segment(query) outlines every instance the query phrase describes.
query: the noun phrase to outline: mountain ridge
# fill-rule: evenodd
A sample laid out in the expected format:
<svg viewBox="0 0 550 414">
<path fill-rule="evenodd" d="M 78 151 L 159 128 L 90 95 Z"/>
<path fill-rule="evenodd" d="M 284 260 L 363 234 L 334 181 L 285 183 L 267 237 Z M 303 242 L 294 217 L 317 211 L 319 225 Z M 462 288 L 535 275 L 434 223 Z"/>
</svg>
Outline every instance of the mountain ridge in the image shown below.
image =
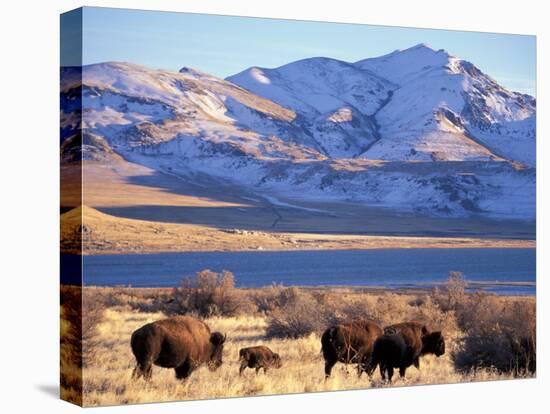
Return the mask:
<svg viewBox="0 0 550 414">
<path fill-rule="evenodd" d="M 109 62 L 82 67 L 82 84 L 70 69 L 62 70 L 62 140 L 72 138 L 68 160 L 74 160 L 75 135 L 86 134 L 86 150 L 94 159 L 106 161 L 98 153 L 109 155 L 109 151 L 130 161 L 146 165 L 161 172 L 186 176 L 206 174 L 276 196 L 357 202 L 440 215 L 466 216 L 473 214 L 534 218 L 536 100 L 532 97 L 506 90 L 470 63 L 422 45 L 351 63 L 329 58 L 307 58 L 272 69 L 253 67 L 224 79 L 185 66 L 178 72 L 150 69 L 130 63 Z M 458 162 L 464 166 L 458 177 L 452 165 Z M 385 68 L 397 60 L 401 62 L 393 72 Z M 382 71 L 393 80 L 381 78 Z M 385 165 L 402 165 L 394 170 Z"/>
</svg>

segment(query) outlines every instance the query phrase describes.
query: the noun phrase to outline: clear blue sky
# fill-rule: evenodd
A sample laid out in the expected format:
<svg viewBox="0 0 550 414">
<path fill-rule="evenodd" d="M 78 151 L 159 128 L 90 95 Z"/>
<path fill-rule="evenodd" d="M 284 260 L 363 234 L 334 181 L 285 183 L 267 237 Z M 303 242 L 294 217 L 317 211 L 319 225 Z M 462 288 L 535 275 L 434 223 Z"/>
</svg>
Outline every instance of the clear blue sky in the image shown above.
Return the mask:
<svg viewBox="0 0 550 414">
<path fill-rule="evenodd" d="M 87 64 L 108 61 L 124 61 L 141 64 L 153 68 L 177 70 L 184 66 L 196 68 L 220 77 L 225 77 L 241 71 L 251 66 L 276 67 L 295 60 L 316 56 L 325 56 L 353 62 L 364 58 L 382 55 L 397 49 L 403 49 L 419 43 L 426 43 L 437 49 L 442 48 L 454 55 L 472 62 L 482 70 L 510 89 L 535 95 L 536 85 L 536 41 L 534 36 L 514 35 L 362 25 L 252 18 L 101 8 L 84 8 L 83 29 L 84 36 L 83 63 Z"/>
</svg>

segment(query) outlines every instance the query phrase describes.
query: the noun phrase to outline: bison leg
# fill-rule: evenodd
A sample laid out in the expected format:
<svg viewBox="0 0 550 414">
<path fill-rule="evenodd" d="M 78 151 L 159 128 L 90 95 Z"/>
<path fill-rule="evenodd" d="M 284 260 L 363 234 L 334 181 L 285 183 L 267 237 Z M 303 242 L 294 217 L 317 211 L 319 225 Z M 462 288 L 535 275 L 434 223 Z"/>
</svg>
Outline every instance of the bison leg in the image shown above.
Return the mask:
<svg viewBox="0 0 550 414">
<path fill-rule="evenodd" d="M 150 380 L 152 376 L 152 365 L 153 364 L 145 362 L 147 363 L 140 364 L 138 363 L 134 369 L 132 374 L 132 378 L 134 379 L 138 379 L 143 376 L 145 380 Z"/>
<path fill-rule="evenodd" d="M 387 368 L 388 376 L 389 383 L 393 382 L 392 381 L 393 374 L 394 372 L 394 368 L 392 366 L 388 366 Z"/>
<path fill-rule="evenodd" d="M 374 361 L 374 360 L 372 356 L 368 357 L 365 357 L 362 362 L 358 365 L 358 373 L 360 378 L 362 373 L 363 372 L 367 373 L 369 379 L 372 379 L 372 376 L 375 370 L 377 365 Z"/>
<path fill-rule="evenodd" d="M 175 369 L 176 378 L 179 379 L 184 380 L 188 378 L 192 372 L 193 370 L 193 366 L 187 359 L 184 363 L 177 367 Z"/>
<path fill-rule="evenodd" d="M 326 360 L 325 363 L 325 378 L 329 378 L 330 377 L 333 366 L 336 364 L 336 361 L 332 360 Z"/>
<path fill-rule="evenodd" d="M 386 380 L 386 366 L 384 364 L 380 364 L 379 368 L 381 377 L 383 382 L 387 381 Z"/>
<path fill-rule="evenodd" d="M 405 372 L 406 374 L 407 367 L 403 366 L 399 368 L 399 373 L 401 377 L 405 377 Z"/>
<path fill-rule="evenodd" d="M 240 367 L 239 368 L 239 375 L 242 375 L 243 372 L 246 368 L 248 364 L 247 361 L 243 360 L 241 363 Z"/>
<path fill-rule="evenodd" d="M 264 369 L 264 374 L 266 374 L 268 369 L 267 367 L 262 368 Z"/>
<path fill-rule="evenodd" d="M 261 368 L 262 367 L 257 366 L 255 369 L 256 371 L 256 375 L 258 375 Z"/>
<path fill-rule="evenodd" d="M 372 377 L 377 365 L 377 364 L 371 362 L 371 364 L 366 368 L 366 372 L 370 380 L 371 379 L 372 381 Z"/>
<path fill-rule="evenodd" d="M 416 357 L 413 361 L 414 366 L 418 369 L 420 369 L 419 357 Z"/>
</svg>

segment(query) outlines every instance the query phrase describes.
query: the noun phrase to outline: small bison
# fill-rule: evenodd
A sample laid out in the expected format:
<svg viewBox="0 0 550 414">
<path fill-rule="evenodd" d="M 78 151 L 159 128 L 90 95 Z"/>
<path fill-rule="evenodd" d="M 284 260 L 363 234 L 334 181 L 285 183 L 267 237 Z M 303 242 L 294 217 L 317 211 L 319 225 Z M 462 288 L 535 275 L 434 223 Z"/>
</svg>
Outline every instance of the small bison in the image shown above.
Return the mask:
<svg viewBox="0 0 550 414">
<path fill-rule="evenodd" d="M 406 322 L 389 326 L 384 329 L 384 334 L 377 339 L 374 345 L 372 361 L 372 368 L 375 369 L 376 365 L 380 365 L 380 370 L 383 381 L 387 376 L 391 383 L 394 368 L 399 368 L 400 376 L 404 376 L 408 367 L 412 365 L 419 369 L 419 357 L 426 354 L 434 354 L 439 357 L 445 353 L 445 343 L 444 338 L 441 332 L 430 332 L 426 326 L 417 322 Z"/>
<path fill-rule="evenodd" d="M 345 364 L 354 363 L 358 363 L 358 374 L 360 377 L 364 370 L 370 377 L 375 368 L 372 365 L 371 361 L 373 346 L 376 339 L 383 334 L 382 328 L 375 322 L 367 320 L 342 323 L 329 328 L 323 333 L 321 340 L 323 356 L 325 360 L 325 378 L 330 377 L 333 366 L 339 361 Z"/>
<path fill-rule="evenodd" d="M 184 316 L 177 316 L 144 325 L 133 333 L 131 339 L 131 347 L 137 363 L 133 373 L 134 378 L 144 377 L 147 381 L 152 377 L 152 364 L 165 368 L 174 368 L 177 379 L 187 379 L 194 370 L 205 362 L 212 372 L 222 365 L 222 353 L 226 336 L 218 332 L 211 333 L 209 327 L 203 322 L 195 318 Z"/>
<path fill-rule="evenodd" d="M 241 363 L 239 370 L 239 375 L 242 375 L 242 373 L 247 367 L 251 368 L 255 368 L 257 375 L 262 367 L 265 374 L 269 368 L 281 368 L 282 362 L 279 354 L 275 353 L 265 346 L 254 346 L 252 347 L 244 348 L 239 351 L 239 360 Z"/>
</svg>

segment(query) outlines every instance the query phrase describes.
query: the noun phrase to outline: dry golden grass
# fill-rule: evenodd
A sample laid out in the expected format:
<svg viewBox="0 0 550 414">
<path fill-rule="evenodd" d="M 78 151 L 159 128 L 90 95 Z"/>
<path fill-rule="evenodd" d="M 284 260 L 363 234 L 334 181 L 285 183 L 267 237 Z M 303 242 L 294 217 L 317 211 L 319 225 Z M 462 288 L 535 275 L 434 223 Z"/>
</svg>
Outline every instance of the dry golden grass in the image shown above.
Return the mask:
<svg viewBox="0 0 550 414">
<path fill-rule="evenodd" d="M 300 339 L 265 339 L 268 316 L 257 313 L 232 317 L 212 317 L 205 320 L 211 329 L 227 333 L 228 338 L 224 351 L 224 363 L 217 371 L 211 372 L 205 367 L 198 368 L 185 383 L 176 379 L 173 370 L 154 367 L 152 380 L 148 382 L 142 379 L 134 380 L 130 377 L 135 363 L 129 344 L 131 333 L 144 324 L 166 317 L 162 312 L 143 312 L 136 310 L 135 299 L 152 294 L 143 290 L 136 290 L 135 296 L 130 288 L 119 291 L 102 288 L 90 293 L 95 294 L 115 293 L 107 303 L 102 322 L 97 325 L 96 347 L 93 359 L 83 371 L 83 405 L 88 406 L 140 403 L 146 402 L 201 399 L 341 390 L 378 387 L 435 384 L 506 379 L 512 378 L 512 374 L 500 373 L 490 369 L 480 369 L 466 373 L 456 372 L 451 355 L 457 347 L 460 333 L 453 323 L 433 317 L 430 303 L 422 305 L 423 312 L 436 323 L 449 329 L 445 331 L 448 352 L 442 357 L 427 356 L 421 358 L 421 370 L 410 367 L 404 380 L 396 376 L 392 385 L 382 383 L 378 371 L 371 382 L 365 375 L 358 379 L 353 366 L 337 364 L 330 379 L 325 381 L 319 334 L 313 333 Z M 240 348 L 263 343 L 282 355 L 283 367 L 256 375 L 253 370 L 246 370 L 241 378 L 238 374 L 238 352 Z M 333 293 L 352 304 L 361 299 L 367 304 L 380 305 L 385 300 L 395 304 L 392 315 L 384 314 L 382 322 L 394 322 L 407 317 L 397 310 L 407 311 L 415 307 L 410 304 L 416 296 L 363 293 L 341 288 Z M 409 313 L 410 318 L 421 315 Z"/>
</svg>

